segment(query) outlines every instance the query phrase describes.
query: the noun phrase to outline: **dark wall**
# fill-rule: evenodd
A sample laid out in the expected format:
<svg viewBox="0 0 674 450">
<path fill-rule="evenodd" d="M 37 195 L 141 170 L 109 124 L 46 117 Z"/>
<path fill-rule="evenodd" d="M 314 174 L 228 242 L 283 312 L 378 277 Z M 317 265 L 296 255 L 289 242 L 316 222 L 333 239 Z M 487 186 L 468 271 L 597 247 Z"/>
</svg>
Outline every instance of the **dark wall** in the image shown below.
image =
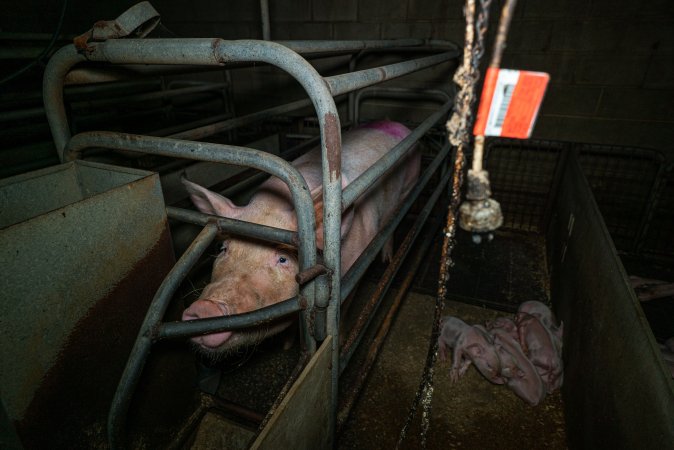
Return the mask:
<svg viewBox="0 0 674 450">
<path fill-rule="evenodd" d="M 619 1 L 613 0 L 521 0 L 517 6 L 504 59 L 506 67 L 548 71 L 553 78 L 533 136 L 539 138 L 649 147 L 674 153 L 671 143 L 674 139 L 674 3 L 670 0 Z M 450 39 L 463 43 L 462 2 L 454 0 L 269 0 L 272 39 L 380 39 L 410 37 Z M 192 0 L 153 0 L 153 4 L 162 15 L 164 25 L 180 37 L 261 38 L 260 8 L 258 0 Z M 56 23 L 60 2 L 7 1 L 0 22 L 3 31 L 37 32 L 50 33 Z M 113 18 L 133 1 L 114 2 L 70 0 L 63 32 L 73 34 L 83 32 L 95 20 Z M 503 2 L 495 0 L 492 11 L 494 17 Z M 246 94 L 259 89 L 239 85 Z"/>
</svg>

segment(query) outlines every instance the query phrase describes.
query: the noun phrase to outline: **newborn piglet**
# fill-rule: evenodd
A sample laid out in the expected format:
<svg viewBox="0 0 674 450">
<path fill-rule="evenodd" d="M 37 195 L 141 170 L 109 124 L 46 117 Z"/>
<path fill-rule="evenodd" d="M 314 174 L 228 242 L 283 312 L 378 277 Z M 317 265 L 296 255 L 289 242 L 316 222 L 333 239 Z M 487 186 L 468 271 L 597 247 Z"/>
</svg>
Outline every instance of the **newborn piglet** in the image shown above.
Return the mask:
<svg viewBox="0 0 674 450">
<path fill-rule="evenodd" d="M 441 359 L 446 359 L 448 349 L 451 349 L 453 354 L 450 372 L 450 378 L 452 382 L 456 382 L 458 378 L 464 375 L 471 363 L 474 363 L 479 372 L 489 381 L 496 384 L 503 384 L 506 380 L 500 376 L 500 362 L 491 337 L 484 328 L 478 325 L 472 326 L 455 317 L 447 316 L 441 319 L 440 334 L 438 338 L 439 352 Z"/>
<path fill-rule="evenodd" d="M 501 363 L 501 374 L 505 379 L 507 387 L 519 397 L 531 405 L 536 406 L 545 398 L 546 390 L 543 382 L 535 367 L 522 351 L 519 342 L 515 339 L 503 328 L 494 328 L 491 332 L 494 340 L 494 344 Z"/>
<path fill-rule="evenodd" d="M 535 316 L 520 312 L 517 315 L 516 322 L 518 330 L 519 342 L 524 353 L 535 367 L 546 387 L 547 392 L 549 393 L 560 387 L 563 381 L 563 363 L 554 341 L 554 337 L 551 331 Z"/>
<path fill-rule="evenodd" d="M 485 323 L 487 331 L 491 331 L 496 328 L 500 328 L 506 332 L 516 341 L 518 341 L 518 334 L 517 327 L 514 321 L 507 317 L 498 317 L 495 319 Z"/>
<path fill-rule="evenodd" d="M 560 355 L 562 351 L 563 329 L 563 322 L 557 325 L 554 315 L 548 306 L 538 301 L 528 301 L 520 304 L 518 310 L 518 314 L 522 313 L 530 315 L 535 317 L 552 333 L 555 346 Z"/>
</svg>

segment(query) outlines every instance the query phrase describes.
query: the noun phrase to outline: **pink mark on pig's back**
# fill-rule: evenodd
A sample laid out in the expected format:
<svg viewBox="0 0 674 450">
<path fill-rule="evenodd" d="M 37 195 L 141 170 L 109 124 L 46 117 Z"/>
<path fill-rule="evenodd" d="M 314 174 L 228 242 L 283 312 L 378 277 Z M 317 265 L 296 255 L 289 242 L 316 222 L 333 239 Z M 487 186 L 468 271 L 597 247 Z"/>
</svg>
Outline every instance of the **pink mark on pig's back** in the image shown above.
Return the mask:
<svg viewBox="0 0 674 450">
<path fill-rule="evenodd" d="M 402 124 L 396 122 L 386 121 L 375 121 L 364 125 L 360 128 L 376 129 L 384 132 L 399 139 L 403 139 L 410 134 L 410 130 Z"/>
</svg>

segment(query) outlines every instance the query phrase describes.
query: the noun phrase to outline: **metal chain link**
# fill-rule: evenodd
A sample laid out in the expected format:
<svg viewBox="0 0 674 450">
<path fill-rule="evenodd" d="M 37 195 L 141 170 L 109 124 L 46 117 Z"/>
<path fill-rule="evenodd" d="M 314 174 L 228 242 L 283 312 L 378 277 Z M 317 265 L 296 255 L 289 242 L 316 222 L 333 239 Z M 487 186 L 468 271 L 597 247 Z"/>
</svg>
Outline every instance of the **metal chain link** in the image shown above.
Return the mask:
<svg viewBox="0 0 674 450">
<path fill-rule="evenodd" d="M 421 447 L 425 449 L 432 405 L 434 366 L 437 358 L 439 326 L 447 293 L 447 285 L 449 278 L 449 270 L 454 264 L 451 258 L 451 254 L 455 245 L 456 217 L 461 198 L 460 194 L 464 176 L 465 152 L 470 142 L 476 86 L 479 76 L 479 64 L 484 52 L 484 40 L 488 25 L 489 9 L 492 0 L 479 0 L 480 11 L 475 22 L 475 0 L 466 0 L 464 12 L 466 19 L 466 30 L 463 63 L 454 76 L 453 81 L 461 88 L 455 97 L 454 113 L 446 125 L 450 143 L 457 147 L 454 165 L 451 202 L 448 208 L 446 225 L 443 231 L 444 235 L 434 318 L 429 348 L 421 381 L 396 445 L 396 449 L 400 448 L 416 412 L 418 405 L 422 404 L 422 412 Z"/>
</svg>

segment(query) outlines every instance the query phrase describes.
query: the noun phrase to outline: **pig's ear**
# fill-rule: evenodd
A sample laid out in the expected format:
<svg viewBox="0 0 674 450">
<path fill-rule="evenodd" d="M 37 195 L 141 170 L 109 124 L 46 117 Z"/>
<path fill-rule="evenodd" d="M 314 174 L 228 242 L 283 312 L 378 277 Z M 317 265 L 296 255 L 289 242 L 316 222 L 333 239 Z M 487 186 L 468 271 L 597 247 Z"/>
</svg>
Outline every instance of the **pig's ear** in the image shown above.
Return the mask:
<svg viewBox="0 0 674 450">
<path fill-rule="evenodd" d="M 316 245 L 320 250 L 324 250 L 323 231 L 323 195 L 322 185 L 319 185 L 310 192 L 313 202 L 316 220 Z M 354 217 L 354 209 L 351 205 L 342 215 L 341 228 L 340 232 L 341 238 L 344 238 L 351 228 Z M 348 185 L 348 179 L 342 174 L 341 180 L 342 190 Z"/>
<path fill-rule="evenodd" d="M 239 216 L 242 208 L 237 207 L 228 199 L 195 183 L 188 181 L 184 176 L 181 180 L 189 193 L 192 201 L 197 208 L 203 213 L 230 218 L 235 218 Z"/>
</svg>

